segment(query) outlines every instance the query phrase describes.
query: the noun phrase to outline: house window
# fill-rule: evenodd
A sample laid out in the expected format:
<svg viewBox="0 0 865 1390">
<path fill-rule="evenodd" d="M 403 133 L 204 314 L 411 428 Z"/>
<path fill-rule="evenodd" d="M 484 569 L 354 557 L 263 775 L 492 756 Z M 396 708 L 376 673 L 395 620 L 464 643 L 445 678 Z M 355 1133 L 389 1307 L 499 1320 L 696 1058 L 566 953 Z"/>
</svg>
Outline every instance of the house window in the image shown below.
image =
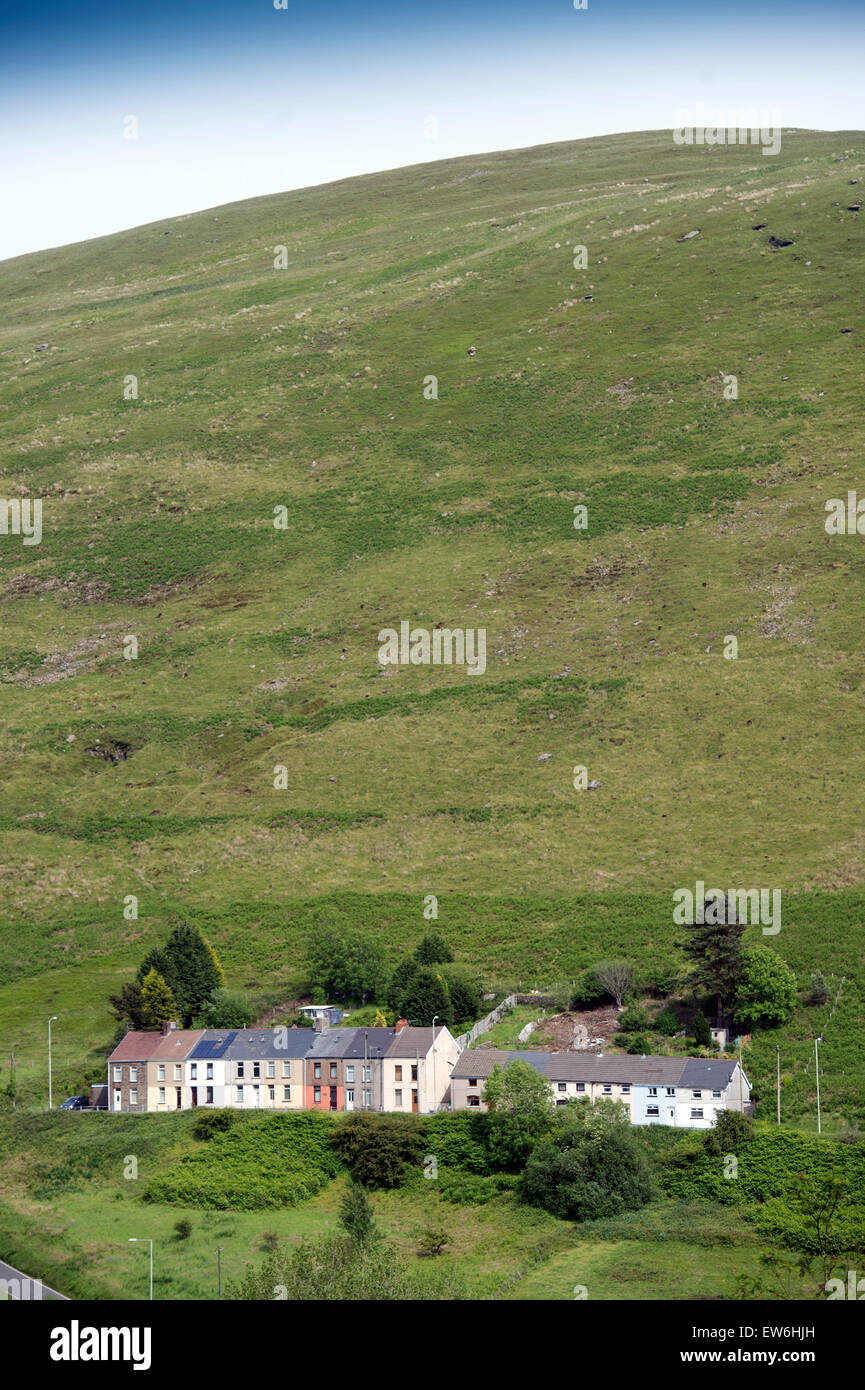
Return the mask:
<svg viewBox="0 0 865 1390">
<path fill-rule="evenodd" d="M 157 1073 L 157 1081 L 165 1081 L 165 1064 L 158 1064 Z"/>
<path fill-rule="evenodd" d="M 267 1061 L 267 1075 L 269 1079 L 275 1076 L 275 1061 Z"/>
<path fill-rule="evenodd" d="M 630 1084 L 622 1084 L 621 1089 L 621 1095 L 630 1095 Z"/>
<path fill-rule="evenodd" d="M 402 1071 L 403 1070 L 401 1065 L 395 1065 L 395 1081 L 400 1082 L 403 1080 Z M 469 1084 L 475 1084 L 474 1082 Z"/>
<path fill-rule="evenodd" d="M 581 1082 L 576 1082 L 575 1088 L 577 1092 L 585 1092 L 585 1083 Z"/>
<path fill-rule="evenodd" d="M 479 1096 L 468 1096 L 468 1104 L 469 1108 L 479 1108 L 480 1104 Z"/>
<path fill-rule="evenodd" d="M 329 1072 L 331 1080 L 336 1080 L 337 1076 L 337 1063 L 331 1062 L 329 1066 Z"/>
<path fill-rule="evenodd" d="M 129 1073 L 129 1077 L 130 1083 L 135 1083 L 138 1079 L 138 1066 L 130 1066 Z"/>
<path fill-rule="evenodd" d="M 702 1095 L 701 1090 L 697 1089 L 692 1091 L 692 1095 L 693 1099 L 700 1099 Z"/>
<path fill-rule="evenodd" d="M 657 1096 L 658 1092 L 658 1088 L 656 1086 L 648 1087 L 648 1092 L 649 1096 L 653 1097 Z"/>
<path fill-rule="evenodd" d="M 712 1095 L 714 1099 L 721 1099 L 721 1093 L 720 1089 L 712 1090 Z"/>
<path fill-rule="evenodd" d="M 611 1085 L 605 1084 L 602 1089 L 604 1095 L 610 1095 L 612 1090 Z"/>
<path fill-rule="evenodd" d="M 671 1087 L 667 1086 L 666 1089 L 666 1095 L 669 1097 L 675 1097 L 675 1087 Z"/>
<path fill-rule="evenodd" d="M 365 1108 L 371 1108 L 371 1092 L 368 1090 L 364 1090 L 364 1104 Z"/>
<path fill-rule="evenodd" d="M 567 1099 L 556 1099 L 556 1106 L 564 1106 L 568 1104 Z"/>
<path fill-rule="evenodd" d="M 363 1080 L 368 1083 L 371 1079 L 371 1069 L 369 1065 L 365 1065 L 363 1069 Z"/>
<path fill-rule="evenodd" d="M 691 1119 L 697 1119 L 702 1120 L 704 1117 L 703 1107 L 692 1107 L 691 1112 Z"/>
<path fill-rule="evenodd" d="M 313 1069 L 314 1073 L 314 1079 L 321 1079 L 321 1063 L 316 1062 Z"/>
<path fill-rule="evenodd" d="M 317 1085 L 314 1089 L 314 1103 L 318 1104 L 321 1100 L 321 1087 Z"/>
<path fill-rule="evenodd" d="M 291 1089 L 290 1085 L 283 1085 L 283 1100 L 286 1102 L 290 1102 L 291 1098 Z"/>
<path fill-rule="evenodd" d="M 175 1064 L 174 1069 L 174 1078 L 176 1082 L 182 1080 L 182 1066 L 179 1064 Z"/>
<path fill-rule="evenodd" d="M 659 1107 L 656 1105 L 648 1105 L 646 1113 L 648 1117 L 659 1117 Z"/>
<path fill-rule="evenodd" d="M 238 1079 L 244 1078 L 245 1074 L 245 1063 L 241 1061 L 237 1063 L 237 1075 Z"/>
<path fill-rule="evenodd" d="M 346 1083 L 354 1083 L 355 1079 L 355 1067 L 352 1065 L 346 1065 Z"/>
<path fill-rule="evenodd" d="M 115 1065 L 113 1071 L 114 1069 L 114 1081 L 119 1083 L 122 1079 L 122 1069 L 120 1065 Z"/>
<path fill-rule="evenodd" d="M 270 1103 L 274 1102 L 275 1098 L 275 1085 L 268 1085 L 268 1096 Z"/>
<path fill-rule="evenodd" d="M 193 1082 L 197 1080 L 197 1063 L 190 1063 L 190 1078 Z"/>
<path fill-rule="evenodd" d="M 557 1083 L 557 1088 L 559 1092 L 565 1092 L 567 1087 L 567 1083 L 563 1082 Z"/>
<path fill-rule="evenodd" d="M 253 1061 L 253 1078 L 260 1078 L 261 1074 L 261 1064 L 257 1061 Z"/>
<path fill-rule="evenodd" d="M 282 1074 L 283 1078 L 291 1076 L 290 1067 L 290 1061 L 284 1060 L 282 1064 Z"/>
<path fill-rule="evenodd" d="M 164 1086 L 158 1088 L 158 1103 L 163 1106 L 166 1102 L 166 1089 Z"/>
<path fill-rule="evenodd" d="M 411 1069 L 411 1077 L 412 1081 L 417 1081 L 418 1077 L 418 1069 L 417 1065 L 413 1065 Z"/>
<path fill-rule="evenodd" d="M 241 1106 L 244 1104 L 244 1086 L 240 1084 L 237 1088 L 237 1104 Z"/>
<path fill-rule="evenodd" d="M 214 1076 L 213 1063 L 209 1061 L 206 1065 L 206 1080 L 212 1080 Z"/>
<path fill-rule="evenodd" d="M 478 1083 L 478 1078 L 469 1078 L 468 1083 L 468 1087 L 477 1087 Z"/>
<path fill-rule="evenodd" d="M 138 1105 L 138 1091 L 137 1087 L 130 1089 L 130 1105 Z"/>
<path fill-rule="evenodd" d="M 396 1089 L 394 1094 L 395 1100 L 395 1105 L 398 1107 L 402 1107 L 403 1103 L 403 1096 L 402 1089 Z"/>
<path fill-rule="evenodd" d="M 211 1085 L 206 1088 L 206 1104 L 213 1104 L 214 1098 L 214 1089 Z"/>
</svg>

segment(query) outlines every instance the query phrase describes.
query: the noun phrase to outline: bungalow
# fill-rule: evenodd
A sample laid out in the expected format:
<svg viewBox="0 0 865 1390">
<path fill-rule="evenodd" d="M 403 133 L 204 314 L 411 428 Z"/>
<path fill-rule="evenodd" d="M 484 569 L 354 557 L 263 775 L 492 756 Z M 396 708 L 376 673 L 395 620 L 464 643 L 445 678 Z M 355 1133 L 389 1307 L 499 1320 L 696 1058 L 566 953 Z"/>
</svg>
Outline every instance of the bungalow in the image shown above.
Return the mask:
<svg viewBox="0 0 865 1390">
<path fill-rule="evenodd" d="M 452 1081 L 453 1069 L 460 1055 L 458 1044 L 446 1027 L 413 1027 L 401 1019 L 397 1022 L 395 1035 L 385 1053 L 382 1064 L 382 1109 L 389 1112 L 432 1113 L 443 1105 Z"/>
</svg>

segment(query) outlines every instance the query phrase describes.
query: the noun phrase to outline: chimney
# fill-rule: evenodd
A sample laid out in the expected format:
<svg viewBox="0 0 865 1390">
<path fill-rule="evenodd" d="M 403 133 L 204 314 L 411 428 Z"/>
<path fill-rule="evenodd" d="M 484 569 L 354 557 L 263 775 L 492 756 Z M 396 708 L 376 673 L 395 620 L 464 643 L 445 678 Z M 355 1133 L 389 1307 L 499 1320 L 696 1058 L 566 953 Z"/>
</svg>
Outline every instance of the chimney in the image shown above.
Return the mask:
<svg viewBox="0 0 865 1390">
<path fill-rule="evenodd" d="M 173 1021 L 167 1021 L 162 1024 L 162 1036 L 167 1036 L 170 1032 L 178 1029 L 178 1024 Z"/>
<path fill-rule="evenodd" d="M 399 1033 L 408 1026 L 407 1020 L 405 1018 L 401 1018 L 396 1021 L 395 1027 L 395 1031 L 397 1034 Z"/>
<path fill-rule="evenodd" d="M 324 1032 L 327 1029 L 328 1025 L 326 1018 L 318 1014 L 314 1019 L 314 1031 L 319 1034 Z"/>
</svg>

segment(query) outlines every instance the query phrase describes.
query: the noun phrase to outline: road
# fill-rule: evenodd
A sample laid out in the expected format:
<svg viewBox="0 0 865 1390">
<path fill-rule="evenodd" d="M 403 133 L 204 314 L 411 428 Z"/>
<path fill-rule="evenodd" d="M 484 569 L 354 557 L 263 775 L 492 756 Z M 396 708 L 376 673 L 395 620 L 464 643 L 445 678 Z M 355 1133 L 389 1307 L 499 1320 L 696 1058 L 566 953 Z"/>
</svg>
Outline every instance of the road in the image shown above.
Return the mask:
<svg viewBox="0 0 865 1390">
<path fill-rule="evenodd" d="M 39 1283 L 5 1262 L 0 1261 L 0 1296 L 17 1301 L 23 1301 L 34 1298 L 35 1287 Z M 69 1301 L 66 1296 L 42 1284 L 41 1289 L 41 1298 L 50 1301 L 54 1300 Z"/>
</svg>

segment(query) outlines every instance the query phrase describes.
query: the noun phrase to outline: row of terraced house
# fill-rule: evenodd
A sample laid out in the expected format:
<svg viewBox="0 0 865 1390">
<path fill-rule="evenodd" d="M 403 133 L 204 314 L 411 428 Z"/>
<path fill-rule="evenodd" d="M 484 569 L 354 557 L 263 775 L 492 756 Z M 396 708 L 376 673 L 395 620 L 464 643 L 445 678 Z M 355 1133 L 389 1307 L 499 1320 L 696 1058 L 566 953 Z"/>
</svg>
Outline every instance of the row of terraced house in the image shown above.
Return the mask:
<svg viewBox="0 0 865 1390">
<path fill-rule="evenodd" d="M 739 1062 L 726 1059 L 619 1055 L 600 1056 L 570 1051 L 471 1049 L 462 1052 L 447 1028 L 413 1027 L 400 1019 L 394 1028 L 347 1027 L 216 1030 L 185 1030 L 168 1023 L 161 1032 L 130 1031 L 108 1059 L 108 1107 L 116 1112 L 153 1112 L 202 1107 L 255 1109 L 348 1111 L 363 1110 L 428 1114 L 440 1109 L 486 1109 L 482 1091 L 494 1067 L 516 1060 L 527 1062 L 547 1081 L 558 1105 L 574 1099 L 613 1100 L 627 1108 L 631 1123 L 709 1129 L 719 1109 L 748 1110 L 751 1086 Z"/>
</svg>

